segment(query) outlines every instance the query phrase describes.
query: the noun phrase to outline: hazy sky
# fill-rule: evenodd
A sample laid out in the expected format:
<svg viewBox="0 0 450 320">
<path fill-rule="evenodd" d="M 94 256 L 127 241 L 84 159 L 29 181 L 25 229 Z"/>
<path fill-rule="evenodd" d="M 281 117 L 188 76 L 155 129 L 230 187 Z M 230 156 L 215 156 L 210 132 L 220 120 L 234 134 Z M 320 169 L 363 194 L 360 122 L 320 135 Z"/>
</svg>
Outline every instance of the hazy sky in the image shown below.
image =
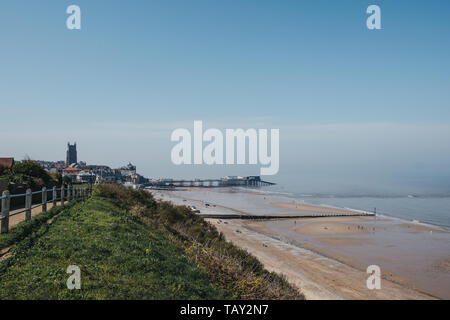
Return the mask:
<svg viewBox="0 0 450 320">
<path fill-rule="evenodd" d="M 74 1 L 52 0 L 43 1 L 1 0 L 0 5 L 0 156 L 13 156 L 21 160 L 25 154 L 35 159 L 64 160 L 67 141 L 77 141 L 79 160 L 116 166 L 132 161 L 145 176 L 218 176 L 226 174 L 257 174 L 260 166 L 176 167 L 170 162 L 171 131 L 179 127 L 192 128 L 193 120 L 203 120 L 205 127 L 232 128 L 280 128 L 280 171 L 278 179 L 307 178 L 348 184 L 365 182 L 367 177 L 383 178 L 387 181 L 412 177 L 436 178 L 439 185 L 450 186 L 450 34 L 450 1 L 410 1 L 248 0 Z M 66 28 L 66 7 L 72 4 L 80 5 L 82 13 L 82 31 L 71 31 Z M 372 4 L 380 5 L 382 14 L 382 30 L 371 31 L 366 28 L 366 8 Z"/>
</svg>

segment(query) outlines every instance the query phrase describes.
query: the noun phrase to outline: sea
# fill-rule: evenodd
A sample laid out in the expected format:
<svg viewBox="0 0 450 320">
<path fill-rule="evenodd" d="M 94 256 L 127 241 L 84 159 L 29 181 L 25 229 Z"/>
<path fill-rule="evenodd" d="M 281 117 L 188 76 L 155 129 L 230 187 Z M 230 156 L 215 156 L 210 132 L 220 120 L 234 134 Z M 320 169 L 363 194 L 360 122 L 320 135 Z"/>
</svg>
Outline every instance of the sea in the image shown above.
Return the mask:
<svg viewBox="0 0 450 320">
<path fill-rule="evenodd" d="M 379 183 L 371 185 L 371 181 L 367 181 L 359 186 L 354 184 L 350 187 L 336 183 L 334 186 L 332 182 L 319 184 L 309 183 L 298 184 L 288 181 L 284 181 L 272 186 L 247 191 L 256 191 L 280 196 L 293 201 L 358 210 L 368 212 L 375 212 L 380 215 L 412 222 L 438 226 L 450 231 L 450 188 L 445 184 L 432 184 L 427 181 L 422 183 L 412 182 L 410 184 L 388 183 L 384 185 Z M 245 193 L 245 187 L 240 190 Z"/>
</svg>

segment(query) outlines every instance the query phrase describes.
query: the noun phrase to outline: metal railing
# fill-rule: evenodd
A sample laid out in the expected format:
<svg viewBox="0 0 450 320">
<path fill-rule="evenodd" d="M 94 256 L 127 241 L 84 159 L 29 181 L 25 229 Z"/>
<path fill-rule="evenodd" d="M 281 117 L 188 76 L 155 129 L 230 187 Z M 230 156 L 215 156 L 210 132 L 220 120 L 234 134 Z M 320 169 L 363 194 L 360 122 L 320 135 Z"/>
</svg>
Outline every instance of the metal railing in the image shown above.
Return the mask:
<svg viewBox="0 0 450 320">
<path fill-rule="evenodd" d="M 78 187 L 70 186 L 58 188 L 54 187 L 52 189 L 42 188 L 42 190 L 33 192 L 29 189 L 23 194 L 15 194 L 11 195 L 8 191 L 4 191 L 0 198 L 1 202 L 0 225 L 0 233 L 8 233 L 9 229 L 9 222 L 10 218 L 19 214 L 25 213 L 25 221 L 31 220 L 33 209 L 40 207 L 42 208 L 41 213 L 47 211 L 47 204 L 52 203 L 53 207 L 57 206 L 58 201 L 63 206 L 65 202 L 69 202 L 75 199 L 86 198 L 91 194 L 92 190 L 91 185 L 86 186 L 80 186 Z M 25 197 L 25 206 L 22 210 L 20 208 L 11 212 L 10 207 L 12 199 L 21 197 Z M 38 195 L 38 193 L 42 195 L 41 201 L 34 205 L 33 204 L 33 196 Z M 51 192 L 51 198 L 48 197 L 49 192 Z"/>
</svg>

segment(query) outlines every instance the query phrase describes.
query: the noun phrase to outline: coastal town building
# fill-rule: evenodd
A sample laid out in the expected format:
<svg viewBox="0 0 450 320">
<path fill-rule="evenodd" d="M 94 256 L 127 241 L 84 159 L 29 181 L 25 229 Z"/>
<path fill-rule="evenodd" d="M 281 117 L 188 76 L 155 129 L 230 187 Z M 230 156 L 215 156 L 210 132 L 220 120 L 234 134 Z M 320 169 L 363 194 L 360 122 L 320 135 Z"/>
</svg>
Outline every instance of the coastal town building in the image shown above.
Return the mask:
<svg viewBox="0 0 450 320">
<path fill-rule="evenodd" d="M 3 170 L 11 169 L 14 164 L 14 158 L 10 157 L 8 158 L 0 158 L 0 171 L 5 171 Z"/>
<path fill-rule="evenodd" d="M 134 164 L 129 163 L 127 166 L 122 167 L 119 169 L 122 176 L 130 176 L 136 174 L 136 166 L 132 165 Z"/>
<path fill-rule="evenodd" d="M 81 169 L 72 167 L 68 167 L 63 170 L 62 175 L 63 178 L 70 179 L 70 181 L 76 181 L 77 179 L 78 174 L 81 172 Z"/>
<path fill-rule="evenodd" d="M 96 179 L 96 175 L 89 170 L 83 170 L 79 172 L 76 177 L 76 181 L 80 183 L 87 183 L 91 184 L 95 183 Z"/>
<path fill-rule="evenodd" d="M 8 158 L 0 158 L 0 174 L 3 174 L 6 170 L 11 169 L 14 164 L 15 163 L 14 158 L 10 157 Z M 6 179 L 0 179 L 0 194 L 5 190 L 7 190 L 9 183 L 10 182 Z"/>
<path fill-rule="evenodd" d="M 66 161 L 48 161 L 36 160 L 35 162 L 41 165 L 47 172 L 61 174 L 61 176 L 65 182 L 78 183 L 93 183 L 112 182 L 126 184 L 138 188 L 143 184 L 147 183 L 148 179 L 137 173 L 135 165 L 128 163 L 128 165 L 115 169 L 112 168 L 106 165 L 89 165 L 83 161 L 78 161 L 77 156 L 77 149 L 76 142 L 72 145 L 68 142 L 66 153 Z M 0 158 L 0 168 L 11 168 L 14 163 L 14 158 Z"/>
<path fill-rule="evenodd" d="M 67 145 L 66 162 L 66 166 L 70 166 L 72 164 L 77 163 L 77 154 L 76 141 L 72 146 L 69 142 Z"/>
</svg>

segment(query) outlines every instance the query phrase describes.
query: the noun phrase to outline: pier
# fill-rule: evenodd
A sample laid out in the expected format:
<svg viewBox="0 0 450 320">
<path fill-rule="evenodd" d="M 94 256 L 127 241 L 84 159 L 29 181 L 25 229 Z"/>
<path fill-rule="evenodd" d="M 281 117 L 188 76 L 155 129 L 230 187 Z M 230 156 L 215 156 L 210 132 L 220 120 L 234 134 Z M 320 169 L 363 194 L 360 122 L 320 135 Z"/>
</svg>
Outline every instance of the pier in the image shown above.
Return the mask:
<svg viewBox="0 0 450 320">
<path fill-rule="evenodd" d="M 200 187 L 207 188 L 230 187 L 234 187 L 238 186 L 247 187 L 258 187 L 275 185 L 275 183 L 270 182 L 262 180 L 259 176 L 251 176 L 243 177 L 231 176 L 233 177 L 228 176 L 220 179 L 203 179 L 185 180 L 181 180 L 165 179 L 156 181 L 152 181 L 146 184 L 145 183 L 145 187 L 151 189 L 167 189 L 179 187 Z"/>
</svg>

